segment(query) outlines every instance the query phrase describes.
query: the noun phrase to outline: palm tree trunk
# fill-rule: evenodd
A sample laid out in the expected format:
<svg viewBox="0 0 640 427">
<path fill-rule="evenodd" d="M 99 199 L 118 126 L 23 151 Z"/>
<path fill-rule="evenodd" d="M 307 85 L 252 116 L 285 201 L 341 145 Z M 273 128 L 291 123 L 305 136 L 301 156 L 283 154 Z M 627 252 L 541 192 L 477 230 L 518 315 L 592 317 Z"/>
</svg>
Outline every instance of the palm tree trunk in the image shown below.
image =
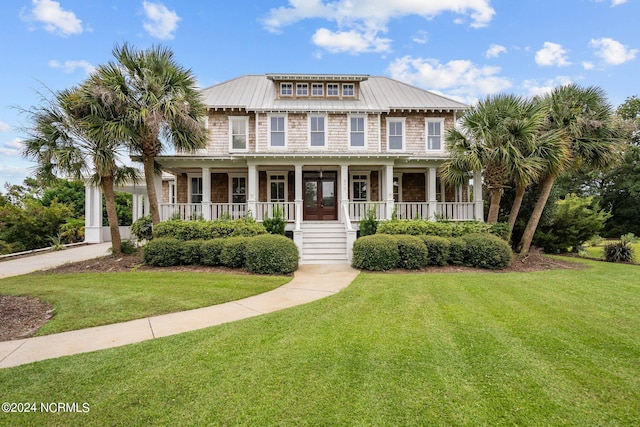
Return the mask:
<svg viewBox="0 0 640 427">
<path fill-rule="evenodd" d="M 159 211 L 156 188 L 155 185 L 155 162 L 154 157 L 143 156 L 143 164 L 145 179 L 147 190 L 147 196 L 149 200 L 150 213 L 153 225 L 159 224 L 160 220 Z"/>
<path fill-rule="evenodd" d="M 529 252 L 532 240 L 540 220 L 556 178 L 554 175 L 544 177 L 540 184 L 541 192 L 530 218 L 525 229 L 524 233 L 518 246 L 517 251 L 522 254 L 526 254 Z"/>
<path fill-rule="evenodd" d="M 106 177 L 102 177 L 102 181 L 101 185 L 104 193 L 107 215 L 111 237 L 112 249 L 112 254 L 118 256 L 122 255 L 122 243 L 118 225 L 118 221 L 116 208 L 114 186 L 113 177 L 108 176 Z"/>
<path fill-rule="evenodd" d="M 490 206 L 488 215 L 487 219 L 487 223 L 491 224 L 493 223 L 497 223 L 499 214 L 500 205 L 502 194 L 502 189 L 492 188 L 490 191 Z"/>
<path fill-rule="evenodd" d="M 516 221 L 518 216 L 519 212 L 526 189 L 527 188 L 523 186 L 517 185 L 516 188 L 516 193 L 514 201 L 508 218 L 508 222 L 510 230 L 513 230 Z"/>
</svg>

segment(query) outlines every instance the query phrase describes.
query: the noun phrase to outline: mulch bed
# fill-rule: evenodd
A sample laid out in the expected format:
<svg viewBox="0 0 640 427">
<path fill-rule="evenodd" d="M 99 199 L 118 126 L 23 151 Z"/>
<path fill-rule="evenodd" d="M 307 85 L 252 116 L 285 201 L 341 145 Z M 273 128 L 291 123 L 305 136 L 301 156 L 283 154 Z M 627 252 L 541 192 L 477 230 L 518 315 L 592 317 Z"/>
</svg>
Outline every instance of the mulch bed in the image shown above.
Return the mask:
<svg viewBox="0 0 640 427">
<path fill-rule="evenodd" d="M 14 340 L 24 338 L 32 335 L 54 315 L 52 305 L 37 298 L 6 296 L 0 295 L 0 341 Z M 184 266 L 160 268 L 143 265 L 140 253 L 120 257 L 108 256 L 80 262 L 67 264 L 47 271 L 33 274 L 62 274 L 92 272 L 162 271 L 178 271 L 220 273 L 249 274 L 243 271 L 220 267 L 192 266 Z M 545 257 L 539 251 L 532 251 L 528 257 L 516 257 L 509 267 L 499 272 L 528 272 L 558 269 L 570 269 L 574 270 L 587 268 L 584 264 Z M 466 272 L 489 273 L 493 271 L 459 266 L 444 266 L 442 267 L 430 267 L 417 271 L 395 270 L 389 273 L 401 274 L 415 272 L 430 273 L 451 273 Z"/>
</svg>

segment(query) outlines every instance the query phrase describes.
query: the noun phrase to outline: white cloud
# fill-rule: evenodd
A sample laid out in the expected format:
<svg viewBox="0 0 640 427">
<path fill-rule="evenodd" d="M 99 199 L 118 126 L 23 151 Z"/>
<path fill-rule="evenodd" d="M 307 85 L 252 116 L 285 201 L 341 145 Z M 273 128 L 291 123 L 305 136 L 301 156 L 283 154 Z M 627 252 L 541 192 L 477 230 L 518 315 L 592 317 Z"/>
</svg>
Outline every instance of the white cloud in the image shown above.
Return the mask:
<svg viewBox="0 0 640 427">
<path fill-rule="evenodd" d="M 567 59 L 567 51 L 559 44 L 551 42 L 545 42 L 542 49 L 536 52 L 535 59 L 536 63 L 541 66 L 566 66 L 571 64 Z"/>
<path fill-rule="evenodd" d="M 595 55 L 603 59 L 606 64 L 611 65 L 619 65 L 634 59 L 638 53 L 638 49 L 631 49 L 617 41 L 610 38 L 603 38 L 599 39 L 592 39 L 589 46 L 596 49 Z"/>
<path fill-rule="evenodd" d="M 626 3 L 630 0 L 611 0 L 611 7 L 615 7 Z M 605 0 L 595 0 L 598 2 L 602 2 Z"/>
<path fill-rule="evenodd" d="M 144 28 L 151 36 L 164 40 L 170 40 L 174 38 L 178 23 L 181 19 L 176 13 L 175 11 L 170 11 L 167 7 L 160 3 L 156 3 L 145 1 L 143 3 L 144 12 L 147 19 L 143 23 Z"/>
<path fill-rule="evenodd" d="M 554 78 L 541 81 L 536 79 L 526 80 L 523 82 L 523 86 L 527 92 L 529 96 L 543 96 L 549 93 L 557 87 L 567 85 L 573 82 L 571 78 L 567 76 L 557 76 Z"/>
<path fill-rule="evenodd" d="M 420 30 L 412 37 L 412 41 L 419 44 L 426 44 L 428 41 L 428 34 L 425 30 Z"/>
<path fill-rule="evenodd" d="M 86 74 L 90 74 L 95 70 L 95 66 L 94 66 L 85 60 L 69 60 L 62 63 L 56 60 L 50 60 L 48 64 L 51 68 L 57 69 L 61 69 L 64 73 L 71 73 L 75 72 L 78 68 L 82 69 Z"/>
<path fill-rule="evenodd" d="M 499 75 L 501 70 L 499 67 L 479 66 L 468 60 L 455 60 L 442 64 L 438 60 L 429 58 L 416 58 L 408 56 L 397 59 L 390 64 L 388 71 L 392 78 L 427 89 L 445 93 L 449 96 L 469 102 L 487 95 L 504 91 L 512 86 L 511 82 L 506 78 Z"/>
<path fill-rule="evenodd" d="M 262 21 L 266 30 L 277 33 L 284 27 L 306 19 L 323 19 L 334 22 L 338 28 L 334 32 L 322 27 L 315 33 L 313 41 L 321 41 L 326 44 L 320 46 L 332 52 L 340 52 L 344 51 L 341 47 L 345 42 L 342 37 L 348 36 L 349 42 L 360 39 L 356 44 L 361 46 L 365 40 L 367 47 L 364 51 L 387 51 L 390 47 L 391 40 L 379 37 L 378 33 L 387 31 L 387 25 L 390 20 L 412 15 L 418 15 L 428 19 L 447 12 L 471 18 L 470 27 L 485 27 L 491 20 L 495 12 L 488 0 L 457 0 L 453 2 L 444 2 L 440 0 L 398 0 L 382 2 L 378 0 L 289 0 L 289 5 L 272 9 Z M 423 36 L 417 39 L 427 41 Z M 329 39 L 335 42 L 331 44 Z"/>
<path fill-rule="evenodd" d="M 492 44 L 486 52 L 486 54 L 485 54 L 487 58 L 495 58 L 499 56 L 499 55 L 507 52 L 507 49 L 503 46 L 495 44 Z"/>
<path fill-rule="evenodd" d="M 595 68 L 595 66 L 592 62 L 588 61 L 584 61 L 583 60 L 582 65 L 585 70 L 591 70 Z"/>
<path fill-rule="evenodd" d="M 360 33 L 355 30 L 333 32 L 325 28 L 320 28 L 312 37 L 313 43 L 322 48 L 332 53 L 339 53 L 344 52 L 354 54 L 366 52 L 389 52 L 391 39 L 377 37 L 375 32 Z"/>
<path fill-rule="evenodd" d="M 20 156 L 22 147 L 23 147 L 22 140 L 18 138 L 14 138 L 13 140 L 3 143 L 0 147 L 0 153 L 9 156 Z"/>
<path fill-rule="evenodd" d="M 7 132 L 11 130 L 11 127 L 7 124 L 1 120 L 0 121 L 0 132 Z"/>
<path fill-rule="evenodd" d="M 62 9 L 60 3 L 52 0 L 32 0 L 33 7 L 31 11 L 31 15 L 24 16 L 23 19 L 31 21 L 35 21 L 43 23 L 46 31 L 64 36 L 75 34 L 79 34 L 83 32 L 82 21 L 76 17 L 74 13 L 70 11 L 66 11 Z"/>
</svg>

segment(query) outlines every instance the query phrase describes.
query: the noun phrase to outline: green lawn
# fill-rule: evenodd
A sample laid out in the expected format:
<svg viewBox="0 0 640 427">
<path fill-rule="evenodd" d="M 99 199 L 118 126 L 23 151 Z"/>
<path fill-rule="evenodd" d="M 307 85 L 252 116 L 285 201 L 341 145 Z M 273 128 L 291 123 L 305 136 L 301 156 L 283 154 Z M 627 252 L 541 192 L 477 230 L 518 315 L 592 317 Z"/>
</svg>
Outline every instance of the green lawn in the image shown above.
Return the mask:
<svg viewBox="0 0 640 427">
<path fill-rule="evenodd" d="M 42 335 L 83 328 L 114 323 L 156 315 L 213 305 L 269 291 L 290 281 L 291 277 L 175 272 L 128 272 L 122 273 L 33 274 L 7 278 L 0 280 L 0 294 L 35 296 L 54 304 L 56 316 L 38 331 L 38 335 Z"/>
<path fill-rule="evenodd" d="M 573 425 L 578 426 L 637 425 L 640 413 L 640 267 L 584 261 L 591 268 L 584 270 L 528 273 L 390 274 L 361 274 L 352 285 L 338 294 L 309 304 L 229 324 L 109 350 L 0 370 L 0 394 L 5 402 L 88 402 L 89 414 L 0 414 L 0 425 L 210 425 L 284 426 L 513 425 Z"/>
<path fill-rule="evenodd" d="M 585 248 L 588 257 L 598 259 L 604 259 L 604 245 L 609 242 L 606 242 L 602 244 L 597 246 L 589 246 Z M 640 251 L 640 243 L 630 244 L 634 252 L 634 263 L 638 263 Z M 613 240 L 615 241 L 610 242 L 617 242 L 617 240 Z"/>
</svg>

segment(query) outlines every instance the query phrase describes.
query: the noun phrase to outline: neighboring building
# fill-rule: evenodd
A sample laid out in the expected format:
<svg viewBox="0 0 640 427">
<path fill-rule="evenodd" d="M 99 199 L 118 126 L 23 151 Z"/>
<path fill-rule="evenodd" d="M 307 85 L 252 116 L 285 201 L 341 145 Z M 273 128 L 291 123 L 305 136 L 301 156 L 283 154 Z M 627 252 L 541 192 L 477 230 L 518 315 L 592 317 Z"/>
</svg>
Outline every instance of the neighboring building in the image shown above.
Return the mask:
<svg viewBox="0 0 640 427">
<path fill-rule="evenodd" d="M 481 191 L 472 191 L 469 187 L 449 188 L 440 180 L 438 168 L 447 157 L 444 141 L 446 129 L 453 127 L 458 114 L 467 108 L 465 104 L 388 78 L 363 75 L 268 74 L 243 76 L 202 90 L 208 110 L 205 124 L 210 134 L 209 147 L 194 153 L 181 153 L 157 158 L 163 169 L 175 177 L 163 179 L 160 212 L 162 221 L 174 217 L 214 219 L 224 216 L 235 218 L 250 214 L 259 221 L 271 216 L 276 205 L 283 208 L 295 241 L 301 250 L 302 262 L 346 261 L 360 220 L 368 210 L 375 209 L 378 219 L 400 218 L 447 218 L 453 220 L 482 219 Z M 480 172 L 476 171 L 473 182 L 480 182 Z"/>
</svg>

